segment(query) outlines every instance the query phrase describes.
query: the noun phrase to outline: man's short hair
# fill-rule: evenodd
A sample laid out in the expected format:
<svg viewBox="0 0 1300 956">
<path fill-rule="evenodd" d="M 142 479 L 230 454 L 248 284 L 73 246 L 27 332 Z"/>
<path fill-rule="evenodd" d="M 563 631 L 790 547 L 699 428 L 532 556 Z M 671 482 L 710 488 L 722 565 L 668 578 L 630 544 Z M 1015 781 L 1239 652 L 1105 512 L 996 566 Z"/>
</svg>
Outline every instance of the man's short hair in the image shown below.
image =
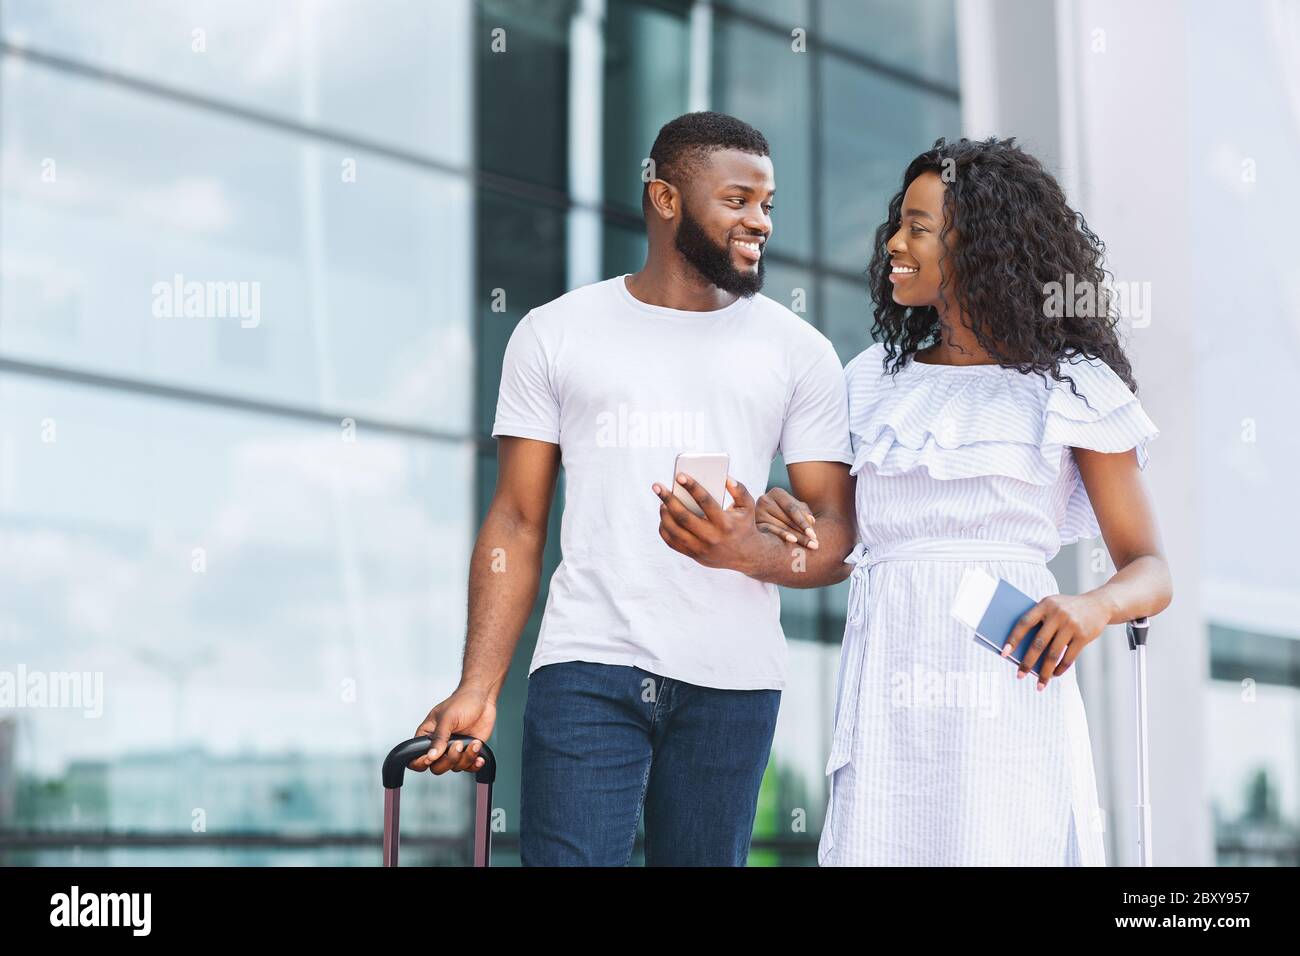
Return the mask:
<svg viewBox="0 0 1300 956">
<path fill-rule="evenodd" d="M 702 161 L 711 153 L 718 150 L 734 149 L 760 156 L 770 156 L 769 143 L 761 132 L 743 121 L 727 114 L 710 111 L 686 113 L 661 127 L 651 150 L 650 157 L 653 163 L 654 176 L 680 188 L 689 180 Z M 648 183 L 643 186 L 642 213 L 648 216 L 650 207 Z"/>
</svg>

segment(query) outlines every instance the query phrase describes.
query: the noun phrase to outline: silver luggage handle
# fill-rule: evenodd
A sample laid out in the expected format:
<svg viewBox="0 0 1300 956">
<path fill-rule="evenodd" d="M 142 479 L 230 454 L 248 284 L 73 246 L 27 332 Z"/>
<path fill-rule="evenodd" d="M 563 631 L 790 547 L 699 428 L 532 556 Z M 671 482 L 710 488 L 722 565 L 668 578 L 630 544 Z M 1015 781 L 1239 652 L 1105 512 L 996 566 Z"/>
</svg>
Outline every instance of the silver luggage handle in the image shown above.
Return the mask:
<svg viewBox="0 0 1300 956">
<path fill-rule="evenodd" d="M 399 813 L 401 789 L 408 765 L 411 761 L 427 753 L 432 745 L 432 737 L 418 736 L 400 743 L 390 751 L 383 763 L 382 778 L 384 789 L 384 825 L 383 866 L 397 867 L 400 821 Z M 476 797 L 474 859 L 474 867 L 486 867 L 490 864 L 492 792 L 497 766 L 493 752 L 487 743 L 483 740 L 480 755 L 484 760 L 484 765 L 474 772 L 476 783 Z M 448 743 L 459 740 L 470 741 L 478 738 L 462 734 L 452 734 Z"/>
<path fill-rule="evenodd" d="M 1128 622 L 1126 629 L 1130 649 L 1134 652 L 1137 768 L 1138 792 L 1138 866 L 1149 867 L 1153 865 L 1151 847 L 1151 810 L 1149 800 L 1149 774 L 1148 731 L 1146 697 L 1146 647 L 1149 631 L 1149 618 L 1141 617 Z"/>
</svg>

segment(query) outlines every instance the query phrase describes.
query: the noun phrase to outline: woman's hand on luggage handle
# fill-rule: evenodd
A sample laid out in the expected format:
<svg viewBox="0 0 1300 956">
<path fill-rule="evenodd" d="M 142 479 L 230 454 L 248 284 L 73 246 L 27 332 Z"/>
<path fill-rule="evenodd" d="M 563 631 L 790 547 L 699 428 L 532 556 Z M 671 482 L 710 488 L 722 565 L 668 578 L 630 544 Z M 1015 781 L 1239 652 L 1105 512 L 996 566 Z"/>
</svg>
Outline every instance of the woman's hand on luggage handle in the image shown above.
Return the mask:
<svg viewBox="0 0 1300 956">
<path fill-rule="evenodd" d="M 484 740 L 490 736 L 495 723 L 496 711 L 495 700 L 486 692 L 460 687 L 448 698 L 435 706 L 416 730 L 414 736 L 430 736 L 434 742 L 427 754 L 409 763 L 407 768 L 417 771 L 429 769 L 436 775 L 450 771 L 476 771 L 484 765 L 484 759 L 479 754 Z M 470 742 L 458 741 L 449 743 L 449 739 L 455 732 L 476 738 Z"/>
<path fill-rule="evenodd" d="M 1080 595 L 1055 594 L 1044 598 L 1022 616 L 1012 631 L 1002 652 L 1004 658 L 1016 647 L 1035 624 L 1042 625 L 1027 649 L 1018 670 L 1017 679 L 1032 675 L 1032 668 L 1039 657 L 1043 658 L 1037 689 L 1043 690 L 1051 678 L 1063 674 L 1072 664 L 1082 649 L 1098 637 L 1110 621 L 1114 610 L 1103 598 L 1094 593 Z"/>
</svg>

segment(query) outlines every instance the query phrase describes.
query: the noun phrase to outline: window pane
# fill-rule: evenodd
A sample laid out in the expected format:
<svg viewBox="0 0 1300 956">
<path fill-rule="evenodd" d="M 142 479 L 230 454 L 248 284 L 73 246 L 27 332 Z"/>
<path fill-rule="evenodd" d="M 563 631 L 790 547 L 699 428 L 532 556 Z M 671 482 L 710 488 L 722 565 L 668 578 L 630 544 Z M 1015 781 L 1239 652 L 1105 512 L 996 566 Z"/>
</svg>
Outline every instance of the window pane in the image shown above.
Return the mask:
<svg viewBox="0 0 1300 956">
<path fill-rule="evenodd" d="M 1249 694 L 1241 681 L 1211 680 L 1207 689 L 1208 707 L 1205 725 L 1210 732 L 1205 762 L 1215 770 L 1209 785 L 1218 866 L 1296 865 L 1300 858 L 1300 846 L 1296 835 L 1300 820 L 1295 811 L 1300 793 L 1300 768 L 1295 757 L 1300 750 L 1300 692 L 1294 687 L 1262 683 L 1251 684 Z"/>
<path fill-rule="evenodd" d="M 569 58 L 569 23 L 572 0 L 488 0 L 478 5 L 475 42 L 481 44 L 477 57 L 477 127 L 479 164 L 488 171 L 559 190 L 567 187 Z"/>
<path fill-rule="evenodd" d="M 718 110 L 729 113 L 760 129 L 770 144 L 776 187 L 770 250 L 805 258 L 812 255 L 811 65 L 813 61 L 809 54 L 792 51 L 792 37 L 719 16 L 716 22 L 713 69 L 714 99 Z"/>
<path fill-rule="evenodd" d="M 605 151 L 604 188 L 607 201 L 628 207 L 640 216 L 642 188 L 642 163 L 649 154 L 659 128 L 688 109 L 689 39 L 685 15 L 631 2 L 620 2 L 608 7 L 605 37 L 604 147 Z"/>
<path fill-rule="evenodd" d="M 888 79 L 835 57 L 823 59 L 824 119 L 823 184 L 822 209 L 825 248 L 831 265 L 860 274 L 868 262 L 876 227 L 886 219 L 888 200 L 900 186 L 907 164 L 942 135 L 952 137 L 960 134 L 959 107 L 954 101 Z"/>
<path fill-rule="evenodd" d="M 835 345 L 841 364 L 846 366 L 854 358 L 872 344 L 871 328 L 873 320 L 871 299 L 864 279 L 856 284 L 837 278 L 828 278 L 825 283 L 828 306 L 823 316 L 825 323 L 825 332 Z"/>
<path fill-rule="evenodd" d="M 517 322 L 530 310 L 567 293 L 565 267 L 565 217 L 564 212 L 484 191 L 479 192 L 478 269 L 478 358 L 479 434 L 490 436 L 494 420 L 505 348 Z"/>
<path fill-rule="evenodd" d="M 793 311 L 810 324 L 816 325 L 815 294 L 815 283 L 812 273 L 805 269 L 798 268 L 776 261 L 768 261 L 765 265 L 765 276 L 762 294 Z"/>
<path fill-rule="evenodd" d="M 78 675 L 68 694 L 13 708 L 13 769 L 18 781 L 15 818 L 0 825 L 189 832 L 200 810 L 208 833 L 239 830 L 297 833 L 377 830 L 380 759 L 459 680 L 472 508 L 472 446 L 393 438 L 360 430 L 350 442 L 341 429 L 9 375 L 0 378 L 0 608 L 0 659 L 52 683 L 60 673 Z M 404 832 L 465 830 L 464 795 L 449 787 L 412 787 Z"/>
<path fill-rule="evenodd" d="M 182 91 L 350 135 L 460 165 L 469 163 L 470 98 L 446 93 L 468 89 L 471 78 L 471 0 L 441 0 L 436 4 L 378 0 L 254 4 L 209 0 L 119 0 L 87 3 L 82 0 L 6 0 L 3 9 L 4 36 L 13 42 Z"/>
<path fill-rule="evenodd" d="M 773 743 L 772 752 L 759 797 L 753 838 L 776 838 L 807 841 L 807 849 L 797 852 L 750 850 L 749 866 L 815 866 L 817 844 L 825 813 L 827 797 L 825 765 L 830 743 L 840 645 L 799 641 L 790 644 L 788 675 Z"/>
<path fill-rule="evenodd" d="M 809 28 L 809 0 L 747 0 L 743 4 L 732 1 L 731 5 L 743 8 L 746 13 L 756 15 L 778 27 L 784 28 L 787 32 L 797 27 Z"/>
<path fill-rule="evenodd" d="M 955 14 L 953 0 L 915 0 L 906 4 L 891 3 L 886 0 L 821 0 L 821 32 L 832 41 L 914 74 L 955 88 L 958 84 L 958 62 L 956 48 Z"/>
<path fill-rule="evenodd" d="M 10 59 L 5 62 L 3 97 L 3 297 L 0 315 L 0 350 L 11 357 L 298 406 L 463 432 L 469 427 L 469 184 L 464 180 L 362 155 L 350 156 L 294 137 Z M 355 160 L 355 182 L 345 179 L 346 159 Z"/>
<path fill-rule="evenodd" d="M 603 227 L 603 272 L 605 276 L 610 277 L 639 271 L 645 263 L 648 247 L 648 241 L 644 225 L 639 230 L 606 221 Z"/>
<path fill-rule="evenodd" d="M 817 589 L 789 588 L 778 587 L 780 603 L 780 622 L 787 641 L 816 641 L 818 634 L 820 604 Z M 782 456 L 778 454 L 771 466 L 766 486 L 761 489 L 749 489 L 751 494 L 756 500 L 771 487 L 779 487 L 791 492 L 789 475 Z"/>
</svg>

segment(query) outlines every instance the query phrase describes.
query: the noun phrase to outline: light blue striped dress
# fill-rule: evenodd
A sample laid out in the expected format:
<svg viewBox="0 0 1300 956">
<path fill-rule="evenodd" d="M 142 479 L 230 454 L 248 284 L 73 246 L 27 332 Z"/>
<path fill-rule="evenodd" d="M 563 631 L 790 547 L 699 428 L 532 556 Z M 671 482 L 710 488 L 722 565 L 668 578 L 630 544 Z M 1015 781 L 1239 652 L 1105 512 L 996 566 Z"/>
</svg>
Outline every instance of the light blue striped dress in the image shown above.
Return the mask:
<svg viewBox="0 0 1300 956">
<path fill-rule="evenodd" d="M 1098 802 L 1086 716 L 1073 667 L 1039 692 L 1034 678 L 1015 679 L 1015 665 L 975 642 L 970 629 L 950 616 L 952 602 L 964 569 L 978 565 L 1037 599 L 1060 591 L 1045 562 L 1066 544 L 1101 534 L 1070 447 L 1116 452 L 1136 448 L 1140 467 L 1148 465 L 1147 443 L 1159 433 L 1131 391 L 1103 360 L 1075 357 L 1060 367 L 1076 381 L 1079 397 L 1063 382 L 994 365 L 957 367 L 908 362 L 893 379 L 882 370 L 883 346 L 876 343 L 846 366 L 856 486 L 858 534 L 838 682 L 833 743 L 826 769 L 830 797 L 818 852 L 820 865 L 1104 865 L 1104 817 Z"/>
</svg>

